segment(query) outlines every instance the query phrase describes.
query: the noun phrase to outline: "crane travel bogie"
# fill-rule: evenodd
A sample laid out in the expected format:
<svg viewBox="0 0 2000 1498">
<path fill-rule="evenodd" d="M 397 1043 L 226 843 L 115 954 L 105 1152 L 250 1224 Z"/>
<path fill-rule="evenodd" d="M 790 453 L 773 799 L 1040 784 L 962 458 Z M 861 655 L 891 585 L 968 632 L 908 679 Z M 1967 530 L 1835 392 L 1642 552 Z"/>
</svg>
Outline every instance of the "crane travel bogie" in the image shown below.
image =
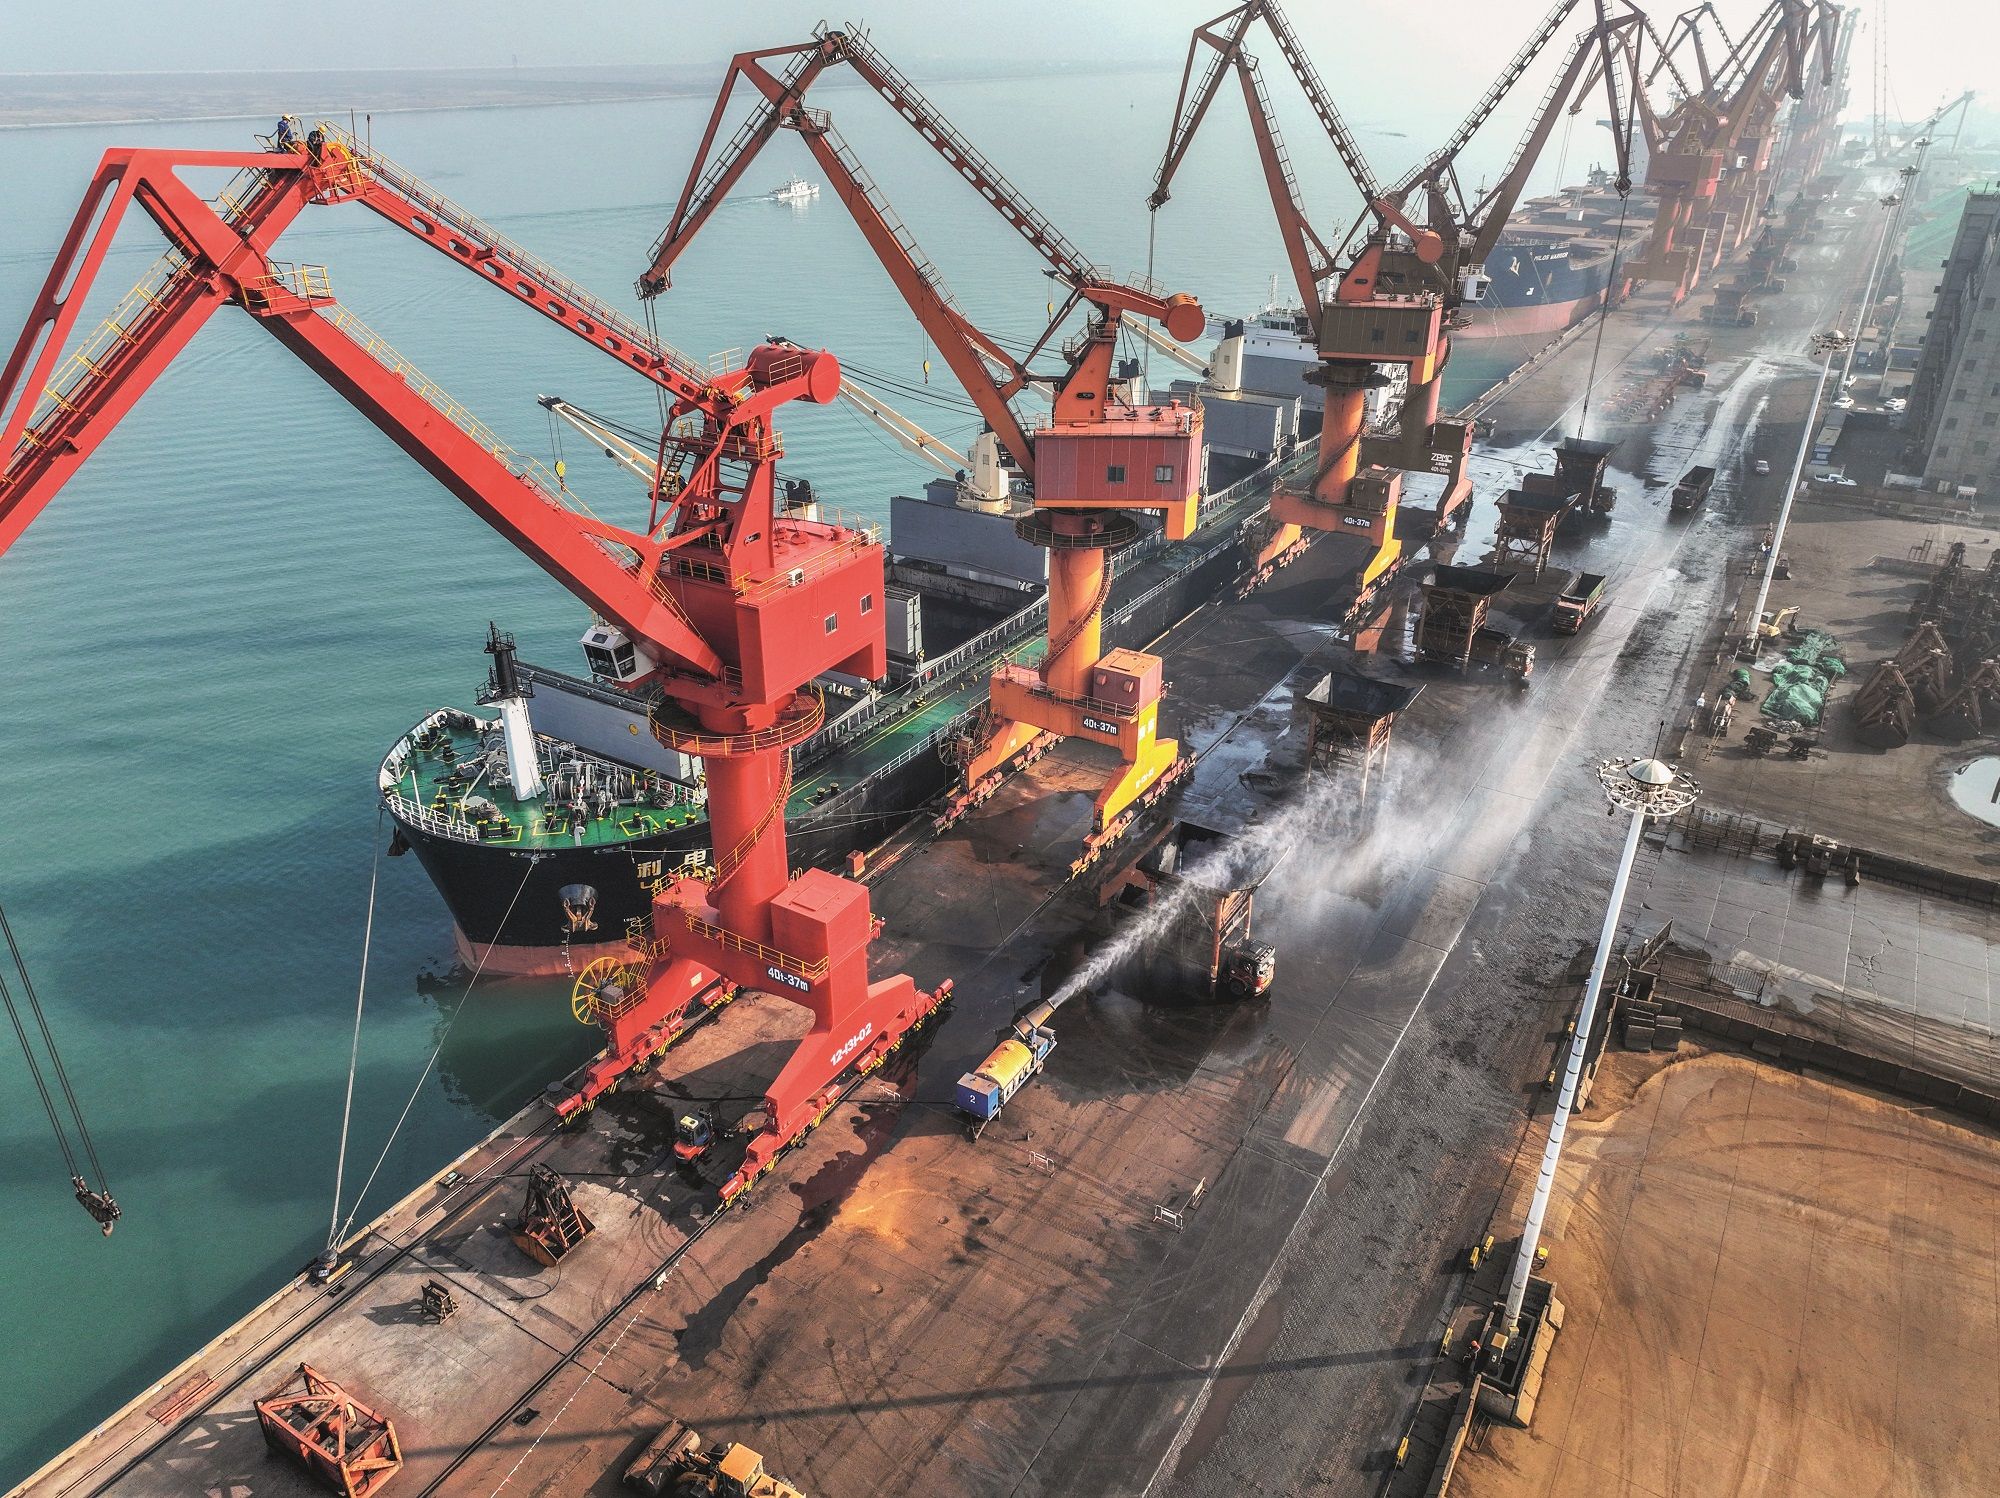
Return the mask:
<svg viewBox="0 0 2000 1498">
<path fill-rule="evenodd" d="M 791 747 L 817 729 L 825 713 L 810 683 L 829 670 L 874 678 L 886 672 L 884 551 L 872 534 L 786 512 L 777 500 L 775 409 L 793 399 L 826 404 L 840 391 L 839 363 L 828 353 L 769 340 L 727 371 L 702 369 L 342 130 L 321 124 L 304 150 L 286 140 L 263 152 L 110 151 L 103 159 L 0 380 L 0 550 L 20 534 L 217 307 L 238 305 L 458 498 L 607 621 L 660 698 L 649 725 L 662 744 L 704 762 L 714 854 L 711 878 L 680 878 L 656 892 L 651 928 L 634 938 L 645 980 L 587 996 L 609 1044 L 559 1111 L 569 1118 L 683 1031 L 692 1017 L 742 987 L 776 994 L 813 1011 L 814 1024 L 770 1087 L 766 1131 L 753 1140 L 731 1196 L 819 1118 L 846 1073 L 871 1068 L 949 996 L 949 984 L 921 993 L 907 976 L 871 980 L 867 950 L 878 930 L 862 886 L 818 871 L 791 877 L 783 819 Z M 641 528 L 616 525 L 576 508 L 561 480 L 510 449 L 339 305 L 323 268 L 281 267 L 269 258 L 276 239 L 307 205 L 359 202 L 660 387 L 671 399 L 650 517 Z M 160 227 L 173 249 L 95 342 L 56 365 L 125 210 L 135 203 Z M 235 167 L 238 176 L 211 202 L 184 185 L 181 170 Z"/>
</svg>

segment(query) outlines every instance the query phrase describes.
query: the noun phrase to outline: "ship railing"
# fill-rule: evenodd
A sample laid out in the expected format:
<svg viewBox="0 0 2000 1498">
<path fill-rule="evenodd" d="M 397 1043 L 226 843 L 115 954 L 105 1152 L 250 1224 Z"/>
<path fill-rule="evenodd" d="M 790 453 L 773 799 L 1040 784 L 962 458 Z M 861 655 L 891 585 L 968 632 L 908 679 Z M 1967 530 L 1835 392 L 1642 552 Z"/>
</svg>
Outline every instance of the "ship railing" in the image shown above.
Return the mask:
<svg viewBox="0 0 2000 1498">
<path fill-rule="evenodd" d="M 964 710 L 937 726 L 910 747 L 873 771 L 875 777 L 891 774 L 921 756 L 936 752 L 939 745 L 968 728 L 978 718 L 984 704 L 977 704 Z M 820 812 L 838 811 L 849 801 L 860 795 L 866 787 L 866 781 L 848 787 L 822 804 Z"/>
<path fill-rule="evenodd" d="M 401 779 L 417 740 L 443 721 L 452 709 L 440 708 L 425 717 L 393 745 L 383 761 L 378 772 L 378 784 L 385 793 Z"/>
<path fill-rule="evenodd" d="M 463 818 L 450 816 L 415 802 L 397 790 L 383 791 L 383 799 L 397 819 L 446 840 L 475 844 L 482 842 L 478 827 Z"/>
<path fill-rule="evenodd" d="M 1031 604 L 944 655 L 927 661 L 893 692 L 881 694 L 873 711 L 848 715 L 799 747 L 800 764 L 809 764 L 869 731 L 886 717 L 899 713 L 915 696 L 951 689 L 961 678 L 1004 652 L 1009 645 L 1045 627 L 1047 612 L 1045 597 Z M 1264 493 L 1274 472 L 1282 476 L 1311 466 L 1311 452 L 1303 449 L 1288 459 L 1280 460 L 1219 490 L 1204 503 L 1210 517 L 1222 518 Z M 1115 624 L 1124 621 L 1180 581 L 1185 574 L 1239 543 L 1233 534 L 1223 534 L 1143 593 L 1120 604 L 1106 621 Z M 1157 532 L 1118 555 L 1113 568 L 1128 566 L 1172 544 Z"/>
</svg>

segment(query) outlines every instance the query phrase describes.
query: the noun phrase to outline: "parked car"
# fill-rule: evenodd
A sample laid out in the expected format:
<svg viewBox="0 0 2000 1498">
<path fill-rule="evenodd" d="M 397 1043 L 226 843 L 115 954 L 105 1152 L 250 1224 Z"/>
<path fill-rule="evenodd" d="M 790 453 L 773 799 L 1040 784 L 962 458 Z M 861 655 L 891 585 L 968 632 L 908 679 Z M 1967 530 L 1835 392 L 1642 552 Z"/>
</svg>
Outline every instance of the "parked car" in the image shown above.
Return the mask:
<svg viewBox="0 0 2000 1498">
<path fill-rule="evenodd" d="M 1765 476 L 1771 474 L 1771 465 L 1767 459 L 1756 459 L 1753 465 L 1753 473 L 1759 476 Z"/>
</svg>

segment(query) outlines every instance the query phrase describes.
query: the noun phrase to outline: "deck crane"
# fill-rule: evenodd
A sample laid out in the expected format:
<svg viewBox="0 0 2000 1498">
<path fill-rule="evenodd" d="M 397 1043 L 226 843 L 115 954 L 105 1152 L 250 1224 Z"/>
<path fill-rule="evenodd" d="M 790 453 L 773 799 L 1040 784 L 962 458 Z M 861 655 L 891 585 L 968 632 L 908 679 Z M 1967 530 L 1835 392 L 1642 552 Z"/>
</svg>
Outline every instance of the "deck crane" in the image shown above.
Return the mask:
<svg viewBox="0 0 2000 1498">
<path fill-rule="evenodd" d="M 885 672 L 882 547 L 867 533 L 780 513 L 774 500 L 775 410 L 788 401 L 832 402 L 841 376 L 831 354 L 768 341 L 729 371 L 705 371 L 342 130 L 321 125 L 315 146 L 259 152 L 114 150 L 104 156 L 0 378 L 0 547 L 15 540 L 217 308 L 238 306 L 479 516 L 598 614 L 591 657 L 596 673 L 651 698 L 651 729 L 664 745 L 703 759 L 715 853 L 712 879 L 681 878 L 660 888 L 629 962 L 601 958 L 577 980 L 576 1013 L 603 1025 L 608 1044 L 558 1111 L 569 1118 L 673 1041 L 701 1009 L 739 987 L 764 989 L 812 1011 L 813 1023 L 769 1089 L 764 1128 L 724 1192 L 731 1198 L 830 1106 L 850 1072 L 874 1067 L 949 995 L 949 983 L 923 993 L 906 974 L 871 982 L 867 949 L 877 931 L 864 887 L 821 871 L 790 875 L 783 818 L 790 748 L 820 726 L 824 709 L 810 683 L 828 669 L 875 677 Z M 273 260 L 277 238 L 309 205 L 360 203 L 659 387 L 671 403 L 645 526 L 614 525 L 583 510 L 555 475 L 513 450 L 336 302 L 325 269 Z M 163 231 L 170 249 L 95 338 L 57 365 L 125 211 L 135 203 Z M 217 167 L 238 173 L 213 202 L 198 196 L 180 173 Z"/>
<path fill-rule="evenodd" d="M 1108 557 L 1142 535 L 1132 509 L 1164 511 L 1167 536 L 1183 540 L 1194 527 L 1205 458 L 1200 411 L 1175 401 L 1155 406 L 1132 394 L 1138 362 L 1117 359 L 1120 328 L 1127 317 L 1153 319 L 1183 343 L 1200 335 L 1206 322 L 1194 297 L 1112 279 L 1096 267 L 858 31 L 821 26 L 809 42 L 742 53 L 733 58 L 680 197 L 637 288 L 643 298 L 666 290 L 674 264 L 760 150 L 783 129 L 798 133 L 910 308 L 990 428 L 990 437 L 1032 484 L 1033 509 L 1016 523 L 1022 538 L 1049 549 L 1048 643 L 1039 667 L 1003 666 L 992 677 L 987 719 L 966 752 L 962 782 L 943 819 L 947 822 L 992 795 L 1008 767 L 1041 753 L 1059 737 L 1073 736 L 1116 749 L 1122 765 L 1096 798 L 1093 827 L 1077 866 L 1090 862 L 1187 768 L 1176 741 L 1157 736 L 1162 663 L 1139 651 L 1102 652 L 1101 620 L 1110 580 Z M 825 111 L 805 102 L 814 82 L 841 64 L 856 72 L 1041 256 L 1061 293 L 1047 328 L 1020 357 L 974 326 Z M 739 79 L 762 96 L 733 137 L 717 150 L 720 128 Z M 1037 373 L 1029 367 L 1079 309 L 1087 314 L 1084 328 L 1061 346 L 1061 372 Z M 1014 398 L 1032 387 L 1051 391 L 1051 416 L 1032 428 L 1015 410 Z"/>
<path fill-rule="evenodd" d="M 1327 391 L 1318 470 L 1309 493 L 1282 487 L 1272 498 L 1274 529 L 1258 557 L 1258 578 L 1294 555 L 1310 532 L 1331 531 L 1365 537 L 1375 550 L 1360 572 L 1359 612 L 1401 556 L 1395 525 L 1404 471 L 1432 472 L 1445 478 L 1435 523 L 1449 525 L 1470 499 L 1471 423 L 1440 417 L 1441 377 L 1449 357 L 1449 331 L 1460 307 L 1484 294 L 1483 260 L 1497 240 L 1560 113 L 1579 109 L 1578 82 L 1594 58 L 1609 63 L 1621 34 L 1641 20 L 1636 11 L 1607 16 L 1604 0 L 1594 0 L 1598 22 L 1579 38 L 1497 186 L 1469 202 L 1454 175 L 1458 158 L 1559 30 L 1579 0 L 1558 0 L 1446 142 L 1397 183 L 1385 187 L 1375 176 L 1276 0 L 1247 0 L 1193 31 L 1169 140 L 1148 203 L 1155 212 L 1170 199 L 1172 183 L 1228 71 L 1238 78 L 1286 252 L 1324 366 L 1314 377 Z M 1244 43 L 1258 20 L 1266 25 L 1363 200 L 1362 212 L 1335 248 L 1309 224 L 1259 65 Z M 1410 385 L 1393 432 L 1366 431 L 1366 394 L 1384 381 L 1379 365 L 1404 364 Z M 1626 143 L 1620 135 L 1621 178 L 1630 179 Z M 1603 69 L 1619 122 L 1614 70 Z M 1321 284 L 1339 273 L 1331 298 Z M 1211 55 L 1197 78 L 1203 48 Z"/>
</svg>

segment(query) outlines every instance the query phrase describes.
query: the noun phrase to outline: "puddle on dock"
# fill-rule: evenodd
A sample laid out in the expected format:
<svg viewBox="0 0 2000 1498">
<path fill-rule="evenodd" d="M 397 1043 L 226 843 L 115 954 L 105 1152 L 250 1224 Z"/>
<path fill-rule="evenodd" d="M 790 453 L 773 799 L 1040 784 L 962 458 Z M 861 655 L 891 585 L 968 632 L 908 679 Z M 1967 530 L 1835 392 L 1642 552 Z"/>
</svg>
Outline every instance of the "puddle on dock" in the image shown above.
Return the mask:
<svg viewBox="0 0 2000 1498">
<path fill-rule="evenodd" d="M 1989 825 L 2000 827 L 2000 756 L 1983 756 L 1968 763 L 1951 777 L 1948 787 L 1951 800 L 1960 810 Z"/>
</svg>

